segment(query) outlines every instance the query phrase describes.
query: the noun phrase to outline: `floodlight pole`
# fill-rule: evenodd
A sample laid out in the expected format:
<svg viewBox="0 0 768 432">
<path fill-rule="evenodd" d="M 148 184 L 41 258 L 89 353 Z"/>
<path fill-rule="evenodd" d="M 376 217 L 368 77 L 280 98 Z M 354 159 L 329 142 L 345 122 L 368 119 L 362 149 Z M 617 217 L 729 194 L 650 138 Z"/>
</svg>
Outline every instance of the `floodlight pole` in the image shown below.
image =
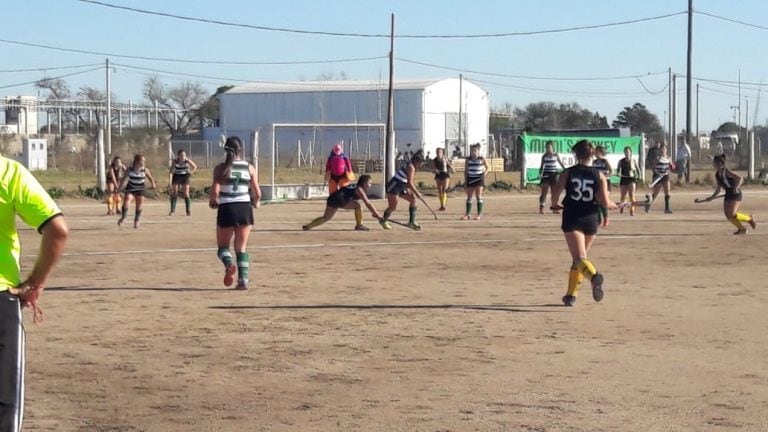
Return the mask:
<svg viewBox="0 0 768 432">
<path fill-rule="evenodd" d="M 394 98 L 393 86 L 394 66 L 394 43 L 395 17 L 394 12 L 391 16 L 391 29 L 390 42 L 389 65 L 388 103 L 386 139 L 385 158 L 384 164 L 385 168 L 385 174 L 383 179 L 384 189 L 386 189 L 386 184 L 388 180 L 394 176 L 394 165 L 395 161 L 394 154 Z"/>
<path fill-rule="evenodd" d="M 111 155 L 112 151 L 111 142 L 111 86 L 110 71 L 109 60 L 107 57 L 106 62 L 106 119 L 105 123 L 106 129 L 105 139 L 106 143 L 106 149 L 107 153 Z"/>
</svg>

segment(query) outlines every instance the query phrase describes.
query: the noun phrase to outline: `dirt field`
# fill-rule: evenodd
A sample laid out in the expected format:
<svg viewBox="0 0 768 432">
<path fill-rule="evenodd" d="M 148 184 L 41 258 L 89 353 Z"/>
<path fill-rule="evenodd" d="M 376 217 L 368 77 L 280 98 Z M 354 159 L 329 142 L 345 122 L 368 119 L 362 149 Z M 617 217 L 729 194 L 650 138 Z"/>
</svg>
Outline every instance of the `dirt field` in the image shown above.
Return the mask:
<svg viewBox="0 0 768 432">
<path fill-rule="evenodd" d="M 26 311 L 28 337 L 26 431 L 35 431 L 601 431 L 645 431 L 768 430 L 768 317 L 766 301 L 768 223 L 749 235 L 736 237 L 722 215 L 722 202 L 693 205 L 694 192 L 680 192 L 673 197 L 674 215 L 663 215 L 660 202 L 650 214 L 613 215 L 611 225 L 600 234 L 590 256 L 606 277 L 604 302 L 595 304 L 585 283 L 575 308 L 561 307 L 570 261 L 556 215 L 537 215 L 537 195 L 510 194 L 486 197 L 487 217 L 479 222 L 460 222 L 464 199 L 456 194 L 437 222 L 422 208 L 419 215 L 425 230 L 416 232 L 400 227 L 385 232 L 365 214 L 371 232 L 352 232 L 353 214 L 346 211 L 315 231 L 302 232 L 300 226 L 321 213 L 322 201 L 268 205 L 257 211 L 257 222 L 251 237 L 251 290 L 241 293 L 221 287 L 222 266 L 216 259 L 214 236 L 215 211 L 195 202 L 192 217 L 167 217 L 167 202 L 149 202 L 141 229 L 120 227 L 94 201 L 63 201 L 72 232 L 66 255 L 41 300 L 47 321 L 35 327 Z M 768 189 L 745 191 L 744 209 L 768 219 Z M 38 236 L 25 230 L 24 268 L 30 267 Z M 395 215 L 403 221 L 408 213 L 403 205 Z"/>
</svg>

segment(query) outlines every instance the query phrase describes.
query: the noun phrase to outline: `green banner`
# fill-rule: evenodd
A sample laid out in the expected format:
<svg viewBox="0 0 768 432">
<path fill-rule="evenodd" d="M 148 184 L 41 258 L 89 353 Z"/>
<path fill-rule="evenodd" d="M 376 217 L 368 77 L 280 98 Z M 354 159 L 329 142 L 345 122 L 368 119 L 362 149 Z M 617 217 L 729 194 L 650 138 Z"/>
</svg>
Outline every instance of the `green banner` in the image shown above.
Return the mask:
<svg viewBox="0 0 768 432">
<path fill-rule="evenodd" d="M 606 148 L 606 158 L 613 169 L 613 174 L 610 179 L 611 183 L 617 184 L 619 180 L 616 170 L 618 163 L 624 156 L 624 148 L 629 147 L 632 151 L 632 157 L 637 163 L 642 147 L 642 138 L 638 136 L 628 137 L 602 137 L 562 135 L 564 136 L 534 135 L 523 134 L 521 137 L 523 142 L 523 152 L 525 164 L 525 175 L 526 183 L 539 184 L 541 158 L 546 150 L 546 144 L 551 141 L 555 151 L 560 157 L 566 168 L 577 163 L 571 149 L 577 142 L 583 139 L 589 140 L 595 147 L 600 146 Z"/>
</svg>

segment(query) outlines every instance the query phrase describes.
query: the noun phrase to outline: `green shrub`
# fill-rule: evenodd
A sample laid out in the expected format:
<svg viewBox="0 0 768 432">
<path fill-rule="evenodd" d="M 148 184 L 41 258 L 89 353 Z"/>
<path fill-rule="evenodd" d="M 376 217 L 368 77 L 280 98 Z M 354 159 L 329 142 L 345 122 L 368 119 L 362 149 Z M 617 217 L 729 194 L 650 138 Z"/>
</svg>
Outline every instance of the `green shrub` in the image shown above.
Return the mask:
<svg viewBox="0 0 768 432">
<path fill-rule="evenodd" d="M 47 190 L 48 194 L 54 199 L 58 199 L 62 198 L 65 194 L 65 190 L 61 187 L 53 186 Z"/>
<path fill-rule="evenodd" d="M 492 183 L 491 184 L 489 189 L 493 190 L 497 190 L 510 191 L 515 189 L 514 185 L 503 180 L 497 180 Z"/>
<path fill-rule="evenodd" d="M 104 194 L 98 186 L 93 186 L 83 189 L 78 185 L 78 195 L 96 200 L 100 200 L 104 198 Z"/>
</svg>

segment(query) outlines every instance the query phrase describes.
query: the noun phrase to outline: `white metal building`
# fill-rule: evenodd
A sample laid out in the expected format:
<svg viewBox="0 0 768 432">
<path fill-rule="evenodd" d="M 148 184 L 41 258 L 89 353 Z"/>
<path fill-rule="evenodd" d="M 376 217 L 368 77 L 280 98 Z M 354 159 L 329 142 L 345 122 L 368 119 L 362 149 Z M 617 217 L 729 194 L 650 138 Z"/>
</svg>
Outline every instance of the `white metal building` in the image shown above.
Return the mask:
<svg viewBox="0 0 768 432">
<path fill-rule="evenodd" d="M 386 124 L 388 90 L 386 81 L 306 81 L 308 82 L 254 83 L 235 87 L 220 95 L 220 128 L 225 135 L 236 135 L 248 142 L 254 130 L 258 130 L 260 148 L 270 144 L 273 124 Z M 437 147 L 447 147 L 446 153 L 450 156 L 461 132 L 464 136 L 462 154 L 467 156 L 469 144 L 482 144 L 482 154 L 487 155 L 488 146 L 489 96 L 485 90 L 465 79 L 449 78 L 428 80 L 399 80 L 394 83 L 394 114 L 395 142 L 397 151 L 415 151 L 420 149 L 434 157 Z M 282 128 L 275 134 L 281 153 L 295 147 L 295 144 L 283 146 L 288 143 L 295 143 L 299 135 L 307 139 L 308 129 Z M 340 139 L 351 142 L 353 132 L 348 128 L 342 131 L 324 127 L 324 142 L 331 143 Z M 378 146 L 380 127 L 375 130 L 376 140 L 375 156 L 379 157 L 381 150 Z M 362 132 L 353 127 L 357 140 Z"/>
</svg>

